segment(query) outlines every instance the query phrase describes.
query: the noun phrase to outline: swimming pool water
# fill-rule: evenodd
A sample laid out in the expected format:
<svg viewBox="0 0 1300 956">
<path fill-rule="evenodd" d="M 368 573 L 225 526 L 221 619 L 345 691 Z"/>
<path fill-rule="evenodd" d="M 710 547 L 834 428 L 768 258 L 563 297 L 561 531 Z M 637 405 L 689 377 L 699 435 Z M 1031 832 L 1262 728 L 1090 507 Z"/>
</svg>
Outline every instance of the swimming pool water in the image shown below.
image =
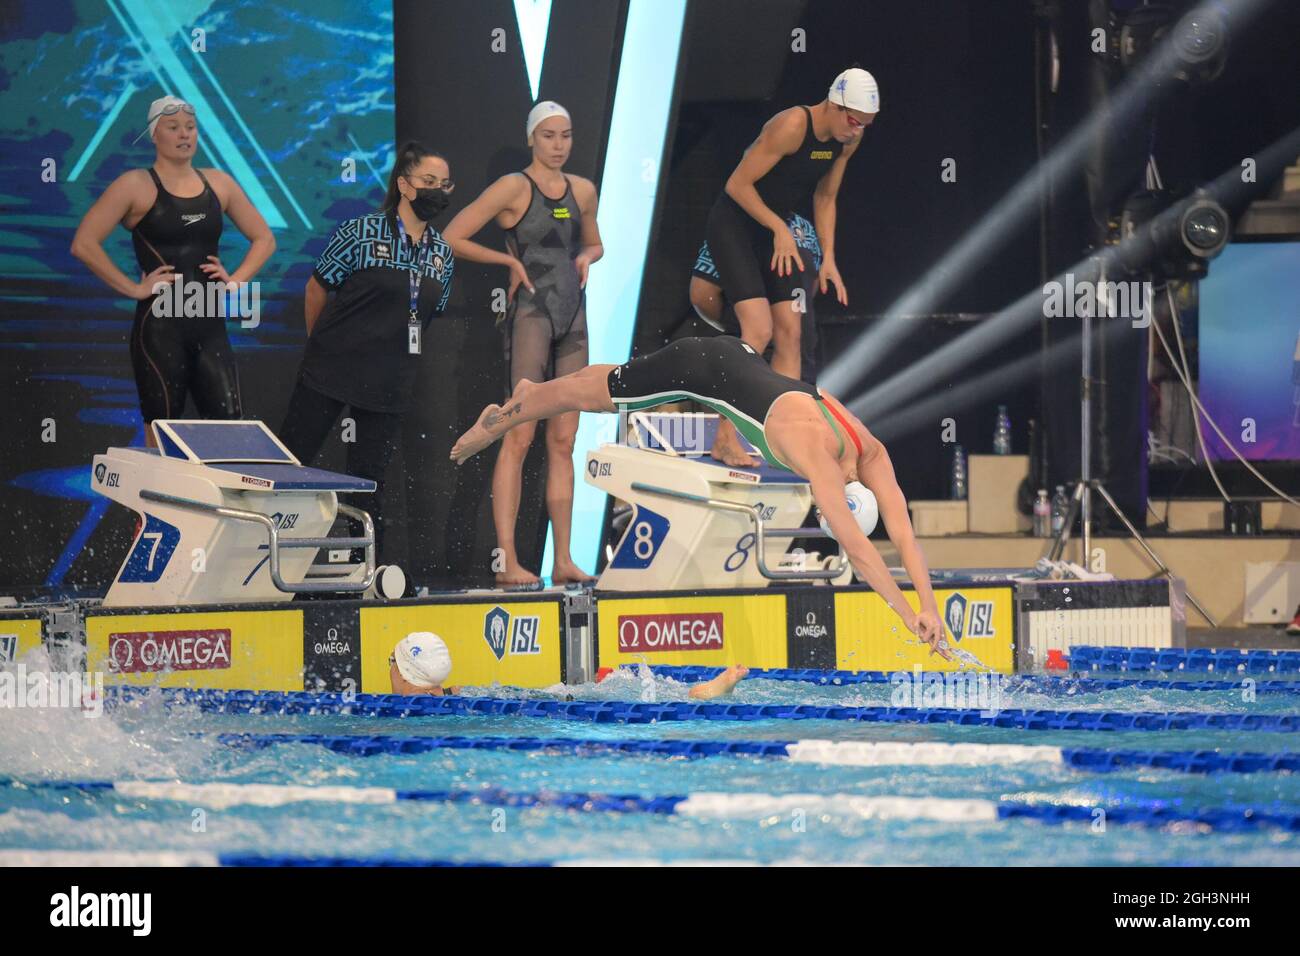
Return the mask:
<svg viewBox="0 0 1300 956">
<path fill-rule="evenodd" d="M 0 751 L 0 850 L 173 850 L 269 855 L 431 858 L 496 862 L 610 860 L 969 865 L 1151 864 L 1300 865 L 1300 834 L 1273 829 L 1228 833 L 1185 822 L 1161 827 L 1026 820 L 863 819 L 838 807 L 783 805 L 769 812 L 702 817 L 413 801 L 379 805 L 298 801 L 279 806 L 204 806 L 201 802 L 136 798 L 113 792 L 24 786 L 44 781 L 140 780 L 392 788 L 432 792 L 490 787 L 518 793 L 573 792 L 658 796 L 703 793 L 969 799 L 1114 808 L 1159 801 L 1187 809 L 1238 804 L 1300 810 L 1300 774 L 1193 774 L 1142 768 L 1094 774 L 1049 762 L 948 766 L 828 766 L 761 757 L 723 756 L 700 758 L 458 750 L 351 757 L 314 744 L 279 744 L 250 750 L 221 742 L 218 733 L 284 733 L 566 737 L 586 739 L 830 740 L 1020 744 L 1125 749 L 1279 752 L 1297 750 L 1296 734 L 1209 730 L 1152 732 L 1032 731 L 948 725 L 772 720 L 625 725 L 520 717 L 407 717 L 235 715 L 213 713 L 149 696 L 111 708 L 95 720 L 64 710 L 6 712 Z M 1128 687 L 1096 692 L 1047 691 L 1012 680 L 1001 701 L 1004 708 L 1300 714 L 1300 697 Z M 742 682 L 731 700 L 742 703 L 890 704 L 890 685 L 827 686 L 755 679 Z M 551 688 L 544 694 L 586 700 L 686 700 L 689 684 L 625 669 L 601 684 Z M 480 688 L 475 693 L 519 696 L 518 690 Z"/>
</svg>

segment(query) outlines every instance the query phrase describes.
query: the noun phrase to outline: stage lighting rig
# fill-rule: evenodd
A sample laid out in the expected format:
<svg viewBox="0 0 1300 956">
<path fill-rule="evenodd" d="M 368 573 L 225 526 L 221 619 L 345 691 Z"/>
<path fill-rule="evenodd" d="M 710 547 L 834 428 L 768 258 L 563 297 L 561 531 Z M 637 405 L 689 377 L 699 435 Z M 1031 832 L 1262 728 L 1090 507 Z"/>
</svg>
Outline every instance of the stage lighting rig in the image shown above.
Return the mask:
<svg viewBox="0 0 1300 956">
<path fill-rule="evenodd" d="M 1106 54 L 1126 69 L 1132 69 L 1168 38 L 1169 44 L 1169 76 L 1189 84 L 1209 83 L 1219 76 L 1226 63 L 1228 44 L 1227 19 L 1217 2 L 1203 2 L 1190 6 L 1168 3 L 1138 3 L 1133 0 L 1112 0 L 1110 39 Z"/>
<path fill-rule="evenodd" d="M 1201 278 L 1207 274 L 1210 260 L 1220 254 L 1229 241 L 1231 229 L 1230 219 L 1225 208 L 1202 190 L 1176 201 L 1165 191 L 1146 191 L 1132 195 L 1125 204 L 1119 220 L 1119 258 L 1123 267 L 1131 273 L 1149 273 L 1159 278 L 1188 280 Z"/>
</svg>

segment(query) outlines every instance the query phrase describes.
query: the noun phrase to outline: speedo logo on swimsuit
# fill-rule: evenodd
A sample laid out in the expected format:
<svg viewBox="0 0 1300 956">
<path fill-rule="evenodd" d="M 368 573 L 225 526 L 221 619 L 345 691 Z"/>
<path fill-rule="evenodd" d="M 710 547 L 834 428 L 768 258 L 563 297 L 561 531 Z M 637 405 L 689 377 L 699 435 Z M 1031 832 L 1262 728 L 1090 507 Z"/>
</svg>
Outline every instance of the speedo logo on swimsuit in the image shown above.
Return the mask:
<svg viewBox="0 0 1300 956">
<path fill-rule="evenodd" d="M 560 220 L 566 220 L 570 218 L 570 212 L 568 207 L 555 207 L 552 211 L 553 218 Z"/>
<path fill-rule="evenodd" d="M 206 213 L 199 213 L 195 214 L 184 214 L 180 217 L 185 227 L 196 222 L 203 221 L 206 217 Z"/>
<path fill-rule="evenodd" d="M 816 160 L 828 160 L 833 158 L 833 150 L 814 150 L 810 152 L 810 158 Z"/>
</svg>

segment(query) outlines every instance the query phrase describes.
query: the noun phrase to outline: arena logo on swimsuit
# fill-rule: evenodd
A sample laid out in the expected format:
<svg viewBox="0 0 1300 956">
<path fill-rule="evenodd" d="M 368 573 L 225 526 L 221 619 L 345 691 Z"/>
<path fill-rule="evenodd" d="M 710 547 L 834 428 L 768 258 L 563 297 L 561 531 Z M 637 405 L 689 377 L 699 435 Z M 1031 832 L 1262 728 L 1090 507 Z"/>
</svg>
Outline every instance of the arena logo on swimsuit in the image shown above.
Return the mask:
<svg viewBox="0 0 1300 956">
<path fill-rule="evenodd" d="M 618 619 L 618 631 L 619 651 L 623 653 L 720 650 L 724 648 L 724 615 L 719 612 L 634 615 L 620 615 Z"/>
</svg>

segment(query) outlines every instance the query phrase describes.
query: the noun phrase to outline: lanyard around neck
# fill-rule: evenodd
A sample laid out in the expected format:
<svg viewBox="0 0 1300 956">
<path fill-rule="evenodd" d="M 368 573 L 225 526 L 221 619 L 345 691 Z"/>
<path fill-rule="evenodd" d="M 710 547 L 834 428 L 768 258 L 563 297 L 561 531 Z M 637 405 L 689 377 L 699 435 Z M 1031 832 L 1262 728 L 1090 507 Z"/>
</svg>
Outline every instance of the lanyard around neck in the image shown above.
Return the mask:
<svg viewBox="0 0 1300 956">
<path fill-rule="evenodd" d="M 416 249 L 414 266 L 409 272 L 410 302 L 410 319 L 412 323 L 418 322 L 418 302 L 424 262 L 429 244 L 430 232 L 430 226 L 426 224 L 424 232 Z M 407 235 L 405 227 L 399 213 L 395 218 L 402 248 L 405 248 Z"/>
</svg>

